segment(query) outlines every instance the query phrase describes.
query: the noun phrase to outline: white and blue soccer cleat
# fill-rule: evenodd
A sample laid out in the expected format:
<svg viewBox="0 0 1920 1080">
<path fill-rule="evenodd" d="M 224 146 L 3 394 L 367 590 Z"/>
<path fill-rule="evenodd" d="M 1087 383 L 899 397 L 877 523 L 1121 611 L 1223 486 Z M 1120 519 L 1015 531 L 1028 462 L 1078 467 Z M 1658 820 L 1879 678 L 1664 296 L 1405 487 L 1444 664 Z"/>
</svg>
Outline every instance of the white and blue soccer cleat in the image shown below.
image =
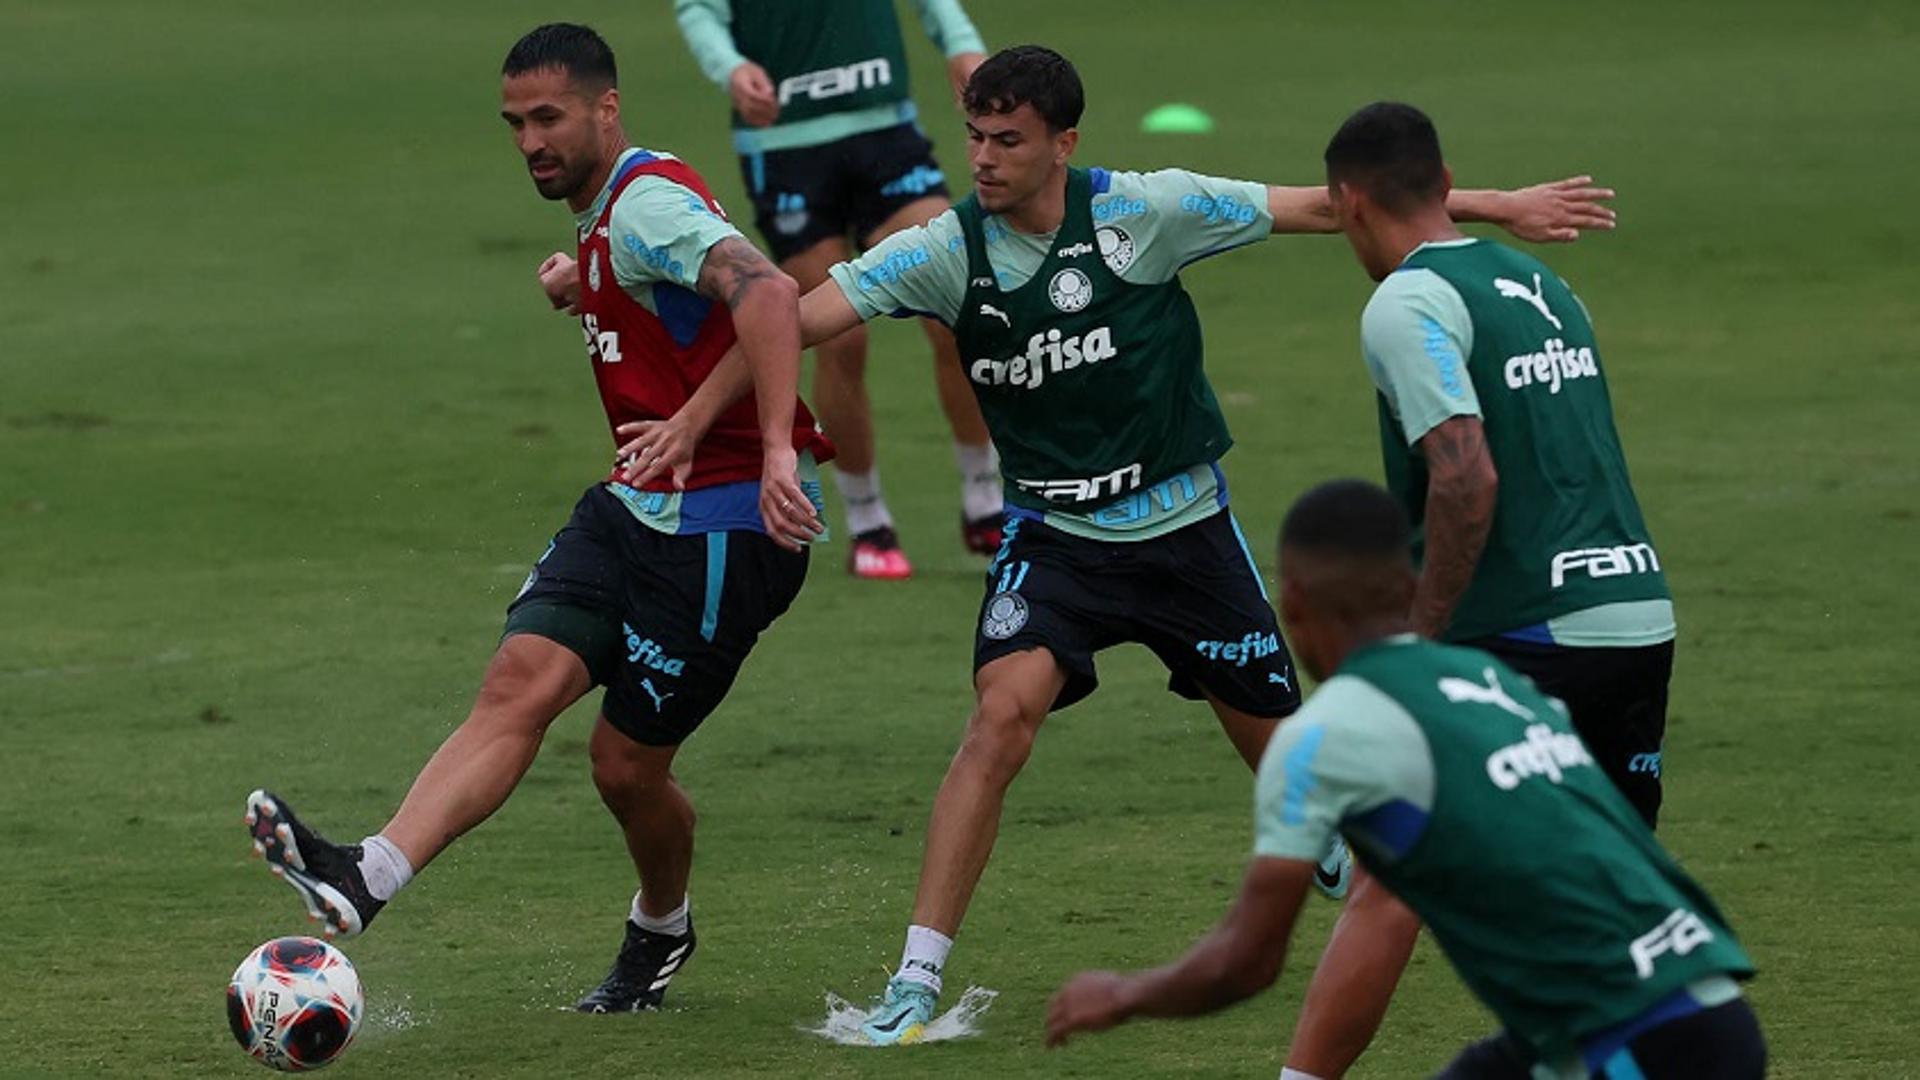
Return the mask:
<svg viewBox="0 0 1920 1080">
<path fill-rule="evenodd" d="M 1336 901 L 1345 898 L 1349 890 L 1353 872 L 1353 859 L 1344 838 L 1336 834 L 1327 852 L 1315 867 L 1314 886 L 1324 895 Z"/>
<path fill-rule="evenodd" d="M 867 1016 L 859 1030 L 869 1044 L 879 1046 L 912 1044 L 922 1039 L 937 1002 L 937 993 L 923 982 L 895 977 L 889 981 L 884 998 Z"/>
</svg>

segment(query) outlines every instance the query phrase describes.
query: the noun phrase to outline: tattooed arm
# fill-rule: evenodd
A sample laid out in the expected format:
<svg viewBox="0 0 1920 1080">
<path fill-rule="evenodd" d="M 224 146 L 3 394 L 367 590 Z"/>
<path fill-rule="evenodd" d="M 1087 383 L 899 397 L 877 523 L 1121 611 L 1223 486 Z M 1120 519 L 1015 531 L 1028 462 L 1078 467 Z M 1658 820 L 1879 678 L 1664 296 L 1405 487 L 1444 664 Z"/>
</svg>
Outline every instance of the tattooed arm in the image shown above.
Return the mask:
<svg viewBox="0 0 1920 1080">
<path fill-rule="evenodd" d="M 765 461 L 762 479 L 761 510 L 770 538 L 793 551 L 822 530 L 812 504 L 799 486 L 793 432 L 800 359 L 797 285 L 743 238 L 736 235 L 721 239 L 706 252 L 695 290 L 709 299 L 725 304 L 731 311 L 740 350 L 750 372 L 757 403 Z"/>
<path fill-rule="evenodd" d="M 1470 584 L 1489 535 L 1497 497 L 1498 477 L 1486 444 L 1482 421 L 1476 416 L 1454 416 L 1431 429 L 1417 443 L 1428 464 L 1429 480 L 1425 516 L 1425 556 L 1411 611 L 1413 629 L 1429 638 L 1438 638 L 1445 629 L 1458 602 Z"/>
</svg>

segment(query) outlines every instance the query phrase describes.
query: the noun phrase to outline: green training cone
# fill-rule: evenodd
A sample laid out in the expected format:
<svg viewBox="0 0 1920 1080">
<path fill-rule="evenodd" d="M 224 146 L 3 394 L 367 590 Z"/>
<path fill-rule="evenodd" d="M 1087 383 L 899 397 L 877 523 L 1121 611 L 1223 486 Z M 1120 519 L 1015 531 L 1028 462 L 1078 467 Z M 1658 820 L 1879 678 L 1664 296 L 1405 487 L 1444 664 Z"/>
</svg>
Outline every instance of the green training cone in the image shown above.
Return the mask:
<svg viewBox="0 0 1920 1080">
<path fill-rule="evenodd" d="M 1214 122 L 1210 115 L 1195 106 L 1182 103 L 1168 103 L 1150 110 L 1142 119 L 1141 130 L 1147 133 L 1206 134 L 1214 130 Z"/>
</svg>

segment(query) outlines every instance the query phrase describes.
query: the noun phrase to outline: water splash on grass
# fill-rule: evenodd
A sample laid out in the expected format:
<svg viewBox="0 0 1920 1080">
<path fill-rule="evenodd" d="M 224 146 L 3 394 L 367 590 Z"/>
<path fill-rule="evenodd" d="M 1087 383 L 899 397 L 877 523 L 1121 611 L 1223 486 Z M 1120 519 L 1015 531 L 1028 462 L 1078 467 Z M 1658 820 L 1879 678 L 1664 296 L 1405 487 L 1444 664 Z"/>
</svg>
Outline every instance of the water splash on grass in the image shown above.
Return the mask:
<svg viewBox="0 0 1920 1080">
<path fill-rule="evenodd" d="M 952 1008 L 928 1023 L 921 1041 L 934 1042 L 971 1037 L 980 1034 L 979 1019 L 989 1010 L 999 991 L 978 986 L 969 986 Z M 859 1031 L 868 1010 L 830 991 L 826 996 L 827 1014 L 819 1026 L 801 1029 L 840 1045 L 871 1046 Z"/>
<path fill-rule="evenodd" d="M 427 1010 L 415 1008 L 411 994 L 403 994 L 395 998 L 384 998 L 369 1008 L 363 1022 L 363 1036 L 376 1038 L 389 1033 L 413 1030 L 431 1023 L 431 1017 Z"/>
</svg>

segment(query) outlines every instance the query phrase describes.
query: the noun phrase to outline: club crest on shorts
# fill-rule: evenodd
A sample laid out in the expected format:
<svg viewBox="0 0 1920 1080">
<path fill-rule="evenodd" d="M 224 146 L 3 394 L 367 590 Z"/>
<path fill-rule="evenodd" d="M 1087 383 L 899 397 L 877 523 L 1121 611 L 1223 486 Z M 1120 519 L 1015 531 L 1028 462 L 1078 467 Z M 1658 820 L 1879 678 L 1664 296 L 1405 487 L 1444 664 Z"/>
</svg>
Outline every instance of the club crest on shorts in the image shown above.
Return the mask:
<svg viewBox="0 0 1920 1080">
<path fill-rule="evenodd" d="M 590 253 L 587 271 L 587 286 L 589 291 L 598 293 L 600 287 L 601 275 L 597 249 Z"/>
<path fill-rule="evenodd" d="M 1068 268 L 1057 272 L 1049 283 L 1049 297 L 1058 310 L 1065 312 L 1077 312 L 1087 307 L 1092 298 L 1092 284 L 1089 278 L 1078 269 Z"/>
<path fill-rule="evenodd" d="M 1025 599 L 1016 592 L 997 593 L 989 602 L 982 619 L 981 630 L 984 637 L 993 640 L 1007 640 L 1024 627 L 1029 618 L 1029 606 Z"/>
</svg>

